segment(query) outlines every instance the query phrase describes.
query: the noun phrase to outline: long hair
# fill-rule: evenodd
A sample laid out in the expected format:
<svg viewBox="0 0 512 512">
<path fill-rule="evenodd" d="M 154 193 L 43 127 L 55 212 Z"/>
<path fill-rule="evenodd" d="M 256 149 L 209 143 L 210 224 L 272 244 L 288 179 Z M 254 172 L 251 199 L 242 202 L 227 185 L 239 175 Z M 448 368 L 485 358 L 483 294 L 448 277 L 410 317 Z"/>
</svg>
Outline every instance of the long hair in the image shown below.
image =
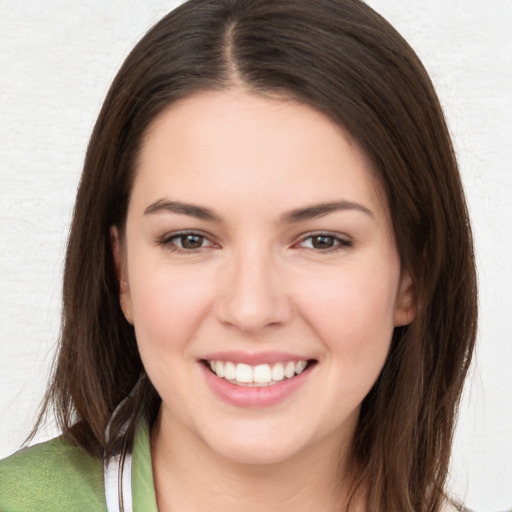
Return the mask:
<svg viewBox="0 0 512 512">
<path fill-rule="evenodd" d="M 470 225 L 456 160 L 440 105 L 428 75 L 415 53 L 389 23 L 359 0 L 190 0 L 166 16 L 143 37 L 126 59 L 111 86 L 90 139 L 74 211 L 64 270 L 62 328 L 58 358 L 40 419 L 52 408 L 66 437 L 92 454 L 113 453 L 117 447 L 105 438 L 105 428 L 115 408 L 126 398 L 117 422 L 111 425 L 112 440 L 127 421 L 129 439 L 141 414 L 153 423 L 161 400 L 145 374 L 138 352 L 133 328 L 125 319 L 119 306 L 119 291 L 110 242 L 111 225 L 123 230 L 137 158 L 146 129 L 168 105 L 202 90 L 222 90 L 237 84 L 255 93 L 278 93 L 307 104 L 327 115 L 355 138 L 371 160 L 387 197 L 401 264 L 413 278 L 418 311 L 411 325 L 395 329 L 388 357 L 379 378 L 363 402 L 348 461 L 355 487 L 368 485 L 367 510 L 436 512 L 442 504 L 457 406 L 470 362 L 476 333 L 476 282 Z"/>
</svg>

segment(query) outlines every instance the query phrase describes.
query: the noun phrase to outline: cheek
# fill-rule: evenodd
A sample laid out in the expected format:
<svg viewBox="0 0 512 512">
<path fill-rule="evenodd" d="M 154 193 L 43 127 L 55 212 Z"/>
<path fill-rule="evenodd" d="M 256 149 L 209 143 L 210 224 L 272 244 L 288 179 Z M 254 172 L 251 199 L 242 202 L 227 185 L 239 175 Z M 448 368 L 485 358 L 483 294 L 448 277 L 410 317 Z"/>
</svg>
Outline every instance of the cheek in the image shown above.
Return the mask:
<svg viewBox="0 0 512 512">
<path fill-rule="evenodd" d="M 338 350 L 354 355 L 374 350 L 380 351 L 383 349 L 387 351 L 394 327 L 394 315 L 396 291 L 398 284 L 398 271 L 389 272 L 389 267 L 385 273 L 379 266 L 370 267 L 362 271 L 355 269 L 345 269 L 337 275 L 327 275 L 323 278 L 316 279 L 314 285 L 304 283 L 300 295 L 302 299 L 300 307 L 304 316 L 325 343 Z"/>
<path fill-rule="evenodd" d="M 209 294 L 198 278 L 189 272 L 166 271 L 158 268 L 153 271 L 149 270 L 131 273 L 130 278 L 130 284 L 135 328 L 138 342 L 141 353 L 151 351 L 167 352 L 179 350 L 183 351 L 200 323 L 209 301 Z"/>
<path fill-rule="evenodd" d="M 378 269 L 364 272 L 345 272 L 324 282 L 319 280 L 301 304 L 302 314 L 323 345 L 325 358 L 323 362 L 328 370 L 329 379 L 324 386 L 324 391 L 318 404 L 331 412 L 325 423 L 334 427 L 341 421 L 357 409 L 376 381 L 385 363 L 389 350 L 394 328 L 394 304 L 398 277 L 393 273 L 383 272 Z M 333 403 L 338 404 L 337 408 L 333 408 Z"/>
<path fill-rule="evenodd" d="M 180 407 L 180 397 L 189 389 L 194 377 L 193 372 L 195 364 L 182 364 L 186 362 L 194 363 L 196 355 L 193 351 L 193 339 L 204 318 L 204 313 L 207 308 L 208 294 L 197 278 L 184 272 L 168 272 L 157 268 L 152 271 L 135 272 L 130 276 L 135 330 L 138 348 L 145 369 L 151 381 L 164 401 L 176 408 Z"/>
</svg>

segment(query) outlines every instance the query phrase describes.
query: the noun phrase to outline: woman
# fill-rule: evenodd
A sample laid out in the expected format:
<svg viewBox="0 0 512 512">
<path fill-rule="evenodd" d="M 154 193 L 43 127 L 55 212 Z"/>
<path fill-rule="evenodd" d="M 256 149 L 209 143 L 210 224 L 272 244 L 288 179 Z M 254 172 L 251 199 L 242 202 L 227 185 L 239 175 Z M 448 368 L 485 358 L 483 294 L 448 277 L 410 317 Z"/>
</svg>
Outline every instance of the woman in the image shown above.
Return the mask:
<svg viewBox="0 0 512 512">
<path fill-rule="evenodd" d="M 276 1 L 196 0 L 185 3 L 158 23 L 131 52 L 112 84 L 91 138 L 76 202 L 65 267 L 63 325 L 60 352 L 44 410 L 55 408 L 64 436 L 12 456 L 1 464 L 0 510 L 8 510 L 193 510 L 267 509 L 383 511 L 446 511 L 449 503 L 444 491 L 456 408 L 473 349 L 476 325 L 476 284 L 470 231 L 462 188 L 445 122 L 431 82 L 414 52 L 386 21 L 359 1 Z"/>
</svg>

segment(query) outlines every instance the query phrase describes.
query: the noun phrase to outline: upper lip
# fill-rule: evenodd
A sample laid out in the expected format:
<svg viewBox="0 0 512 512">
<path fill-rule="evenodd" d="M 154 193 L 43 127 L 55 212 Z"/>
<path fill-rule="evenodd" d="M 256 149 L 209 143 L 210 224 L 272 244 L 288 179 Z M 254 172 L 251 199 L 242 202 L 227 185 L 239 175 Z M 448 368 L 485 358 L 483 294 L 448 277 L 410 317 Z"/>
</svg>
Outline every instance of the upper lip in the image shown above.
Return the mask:
<svg viewBox="0 0 512 512">
<path fill-rule="evenodd" d="M 253 366 L 260 364 L 271 364 L 303 361 L 307 361 L 313 359 L 310 357 L 291 353 L 279 352 L 258 352 L 230 351 L 222 351 L 207 354 L 201 358 L 202 360 L 213 361 L 228 361 L 236 364 L 241 363 L 247 364 Z"/>
</svg>

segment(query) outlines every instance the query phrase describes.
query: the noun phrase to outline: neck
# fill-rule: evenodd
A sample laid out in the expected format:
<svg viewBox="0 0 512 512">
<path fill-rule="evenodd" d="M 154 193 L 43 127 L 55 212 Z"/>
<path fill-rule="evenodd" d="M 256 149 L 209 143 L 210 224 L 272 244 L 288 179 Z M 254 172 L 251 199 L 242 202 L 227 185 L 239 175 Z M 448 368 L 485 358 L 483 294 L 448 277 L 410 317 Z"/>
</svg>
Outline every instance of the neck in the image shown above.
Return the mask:
<svg viewBox="0 0 512 512">
<path fill-rule="evenodd" d="M 286 460 L 265 464 L 248 464 L 229 460 L 213 452 L 187 429 L 178 424 L 169 425 L 160 413 L 152 432 L 151 446 L 157 503 L 160 512 L 174 512 L 178 510 L 193 512 L 208 510 L 212 512 L 238 512 L 242 505 L 245 512 L 254 512 L 264 510 L 292 510 L 296 512 L 341 511 L 347 495 L 346 488 L 341 484 L 344 480 L 340 457 L 346 449 L 333 450 L 333 443 L 326 440 Z M 357 507 L 349 510 L 361 510 Z"/>
</svg>

